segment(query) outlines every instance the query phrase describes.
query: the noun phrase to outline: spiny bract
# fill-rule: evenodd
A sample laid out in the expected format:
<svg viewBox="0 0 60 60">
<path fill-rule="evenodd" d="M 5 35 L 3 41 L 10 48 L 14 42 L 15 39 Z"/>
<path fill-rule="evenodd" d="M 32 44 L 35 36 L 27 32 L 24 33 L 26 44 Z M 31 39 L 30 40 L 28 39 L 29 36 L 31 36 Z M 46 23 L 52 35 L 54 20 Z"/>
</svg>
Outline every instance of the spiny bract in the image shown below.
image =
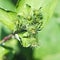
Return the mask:
<svg viewBox="0 0 60 60">
<path fill-rule="evenodd" d="M 16 31 L 19 31 L 19 37 L 21 38 L 22 42 L 21 44 L 26 47 L 31 46 L 36 46 L 38 44 L 38 40 L 36 36 L 36 35 L 38 32 L 39 31 L 42 29 L 41 27 L 43 23 L 43 15 L 41 11 L 41 6 L 37 11 L 36 9 L 32 10 L 33 9 L 29 6 L 32 11 L 29 12 L 31 13 L 27 13 L 29 14 L 25 16 L 23 11 L 23 14 L 22 12 L 23 15 L 18 15 L 18 20 L 16 22 Z"/>
</svg>

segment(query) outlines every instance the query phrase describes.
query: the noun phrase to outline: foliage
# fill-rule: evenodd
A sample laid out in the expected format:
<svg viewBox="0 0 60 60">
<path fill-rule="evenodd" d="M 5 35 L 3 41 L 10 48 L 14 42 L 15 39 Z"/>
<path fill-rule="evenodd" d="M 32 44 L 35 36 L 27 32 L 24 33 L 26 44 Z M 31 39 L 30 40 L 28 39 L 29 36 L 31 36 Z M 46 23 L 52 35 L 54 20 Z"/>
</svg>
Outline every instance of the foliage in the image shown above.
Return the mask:
<svg viewBox="0 0 60 60">
<path fill-rule="evenodd" d="M 34 59 L 38 60 L 42 59 L 43 60 L 50 60 L 48 59 L 52 60 L 54 59 L 55 60 L 54 57 L 55 56 L 57 56 L 56 59 L 57 60 L 58 58 L 60 59 L 58 56 L 59 56 L 60 56 L 58 53 L 59 53 L 60 47 L 59 49 L 59 44 L 58 44 L 60 39 L 59 38 L 59 24 L 60 24 L 58 20 L 56 23 L 56 18 L 54 17 L 58 16 L 56 17 L 60 16 L 59 13 L 58 15 L 56 11 L 53 18 L 54 19 L 50 19 L 52 16 L 56 5 L 58 0 L 17 0 L 19 1 L 13 0 L 0 0 L 0 40 L 2 41 L 3 38 L 8 35 L 12 33 L 14 33 L 14 35 L 15 38 L 11 38 L 9 41 L 7 41 L 4 43 L 5 45 L 0 46 L 0 60 L 13 60 L 13 59 L 15 55 L 16 54 L 20 53 L 21 55 L 18 56 L 24 55 L 22 57 L 26 58 L 24 59 L 20 57 L 21 60 L 36 60 Z M 17 36 L 15 34 L 17 30 L 19 32 L 17 33 L 19 37 L 15 37 Z M 16 40 L 20 40 L 20 42 L 18 41 Z M 27 52 L 29 51 L 32 53 Z M 17 38 L 18 39 L 14 39 L 16 38 Z M 53 54 L 54 54 L 56 55 L 52 55 Z M 30 55 L 31 53 L 31 57 Z M 52 57 L 50 56 L 54 56 Z M 49 58 L 51 57 L 51 59 Z"/>
</svg>

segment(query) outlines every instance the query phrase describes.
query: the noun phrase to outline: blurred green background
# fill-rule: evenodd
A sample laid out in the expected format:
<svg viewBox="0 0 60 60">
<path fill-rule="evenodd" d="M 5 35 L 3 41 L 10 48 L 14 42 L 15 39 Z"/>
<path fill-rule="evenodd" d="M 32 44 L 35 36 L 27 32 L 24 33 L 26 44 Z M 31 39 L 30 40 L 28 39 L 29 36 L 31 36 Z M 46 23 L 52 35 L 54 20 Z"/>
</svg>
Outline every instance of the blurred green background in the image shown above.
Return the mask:
<svg viewBox="0 0 60 60">
<path fill-rule="evenodd" d="M 45 26 L 43 30 L 40 32 L 39 31 L 38 37 L 40 45 L 40 46 L 34 48 L 30 47 L 26 48 L 20 45 L 22 44 L 18 43 L 20 42 L 14 39 L 12 39 L 6 42 L 5 45 L 6 46 L 0 46 L 0 60 L 60 60 L 60 3 L 59 1 L 55 9 L 54 13 L 52 17 L 48 22 L 47 26 Z M 2 40 L 2 38 L 6 36 L 11 32 L 5 25 L 0 22 L 0 40 Z M 13 8 L 14 4 L 13 6 L 12 4 L 12 8 L 14 9 L 11 10 L 11 11 L 15 9 L 15 7 Z M 8 10 L 10 10 L 11 7 L 7 9 Z M 4 6 L 2 8 L 5 6 L 1 5 Z M 6 7 L 5 8 L 6 10 Z"/>
</svg>

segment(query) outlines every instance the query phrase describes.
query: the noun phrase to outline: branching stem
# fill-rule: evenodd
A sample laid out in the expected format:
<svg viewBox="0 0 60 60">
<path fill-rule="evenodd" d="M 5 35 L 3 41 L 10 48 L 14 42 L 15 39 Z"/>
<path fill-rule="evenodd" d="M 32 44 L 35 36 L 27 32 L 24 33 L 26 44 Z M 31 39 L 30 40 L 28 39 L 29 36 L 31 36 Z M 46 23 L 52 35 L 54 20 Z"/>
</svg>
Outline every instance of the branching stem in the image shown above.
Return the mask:
<svg viewBox="0 0 60 60">
<path fill-rule="evenodd" d="M 11 36 L 16 36 L 14 35 L 19 33 L 19 31 L 15 31 L 14 33 L 9 34 L 9 35 L 4 37 L 0 43 L 0 45 L 7 41 L 8 40 L 9 40 L 13 37 Z M 17 39 L 16 37 L 15 39 Z"/>
</svg>

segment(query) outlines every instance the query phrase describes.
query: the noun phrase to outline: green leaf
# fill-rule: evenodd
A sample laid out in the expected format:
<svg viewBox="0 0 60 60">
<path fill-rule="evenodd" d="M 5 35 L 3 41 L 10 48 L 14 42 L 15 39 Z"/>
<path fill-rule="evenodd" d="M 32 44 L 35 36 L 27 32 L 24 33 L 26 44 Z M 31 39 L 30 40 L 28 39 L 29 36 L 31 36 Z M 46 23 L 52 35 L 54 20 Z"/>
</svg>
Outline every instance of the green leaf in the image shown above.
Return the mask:
<svg viewBox="0 0 60 60">
<path fill-rule="evenodd" d="M 11 11 L 16 12 L 16 8 L 12 2 L 10 1 L 12 0 L 0 0 L 0 8 L 6 10 L 7 11 Z"/>
<path fill-rule="evenodd" d="M 12 60 L 15 53 L 19 51 L 20 51 L 18 47 L 18 43 L 17 40 L 13 39 L 10 40 L 3 44 L 6 44 L 2 46 L 0 44 L 0 58 L 1 60 L 5 59 L 9 59 Z"/>
<path fill-rule="evenodd" d="M 34 57 L 40 60 L 40 59 L 45 60 L 60 60 L 60 16 L 56 17 L 57 16 L 53 16 L 53 17 L 50 21 L 49 19 L 48 25 L 42 30 L 44 31 L 41 31 L 38 35 L 39 39 L 38 37 L 39 41 L 40 46 L 34 50 Z M 55 10 L 55 11 L 54 15 L 55 13 L 60 14 L 58 13 L 59 11 L 58 12 L 59 8 L 57 10 L 57 8 L 60 4 L 60 2 L 59 2 Z"/>
<path fill-rule="evenodd" d="M 2 60 L 5 54 L 9 52 L 9 51 L 0 46 L 0 59 Z"/>
<path fill-rule="evenodd" d="M 7 13 L 7 12 L 1 9 L 0 10 L 0 22 L 4 24 L 6 25 L 4 26 L 7 26 L 10 30 L 14 30 L 15 26 L 14 22 L 15 23 L 14 21 L 16 20 L 16 13 L 12 13 L 12 12 Z"/>
<path fill-rule="evenodd" d="M 42 59 L 42 58 L 44 59 L 45 58 L 46 60 L 49 60 L 51 58 L 51 60 L 53 60 L 54 59 L 54 56 L 58 56 L 58 54 L 60 54 L 60 27 L 59 24 L 57 24 L 55 17 L 54 19 L 52 19 L 49 22 L 48 26 L 43 29 L 43 31 L 42 31 L 38 34 L 39 44 L 40 46 L 39 47 L 35 48 L 35 50 L 34 50 L 34 56 L 35 58 Z M 57 60 L 57 57 L 56 57 L 56 60 Z M 46 58 L 45 57 L 46 57 Z M 60 58 L 59 59 L 60 59 Z"/>
</svg>

